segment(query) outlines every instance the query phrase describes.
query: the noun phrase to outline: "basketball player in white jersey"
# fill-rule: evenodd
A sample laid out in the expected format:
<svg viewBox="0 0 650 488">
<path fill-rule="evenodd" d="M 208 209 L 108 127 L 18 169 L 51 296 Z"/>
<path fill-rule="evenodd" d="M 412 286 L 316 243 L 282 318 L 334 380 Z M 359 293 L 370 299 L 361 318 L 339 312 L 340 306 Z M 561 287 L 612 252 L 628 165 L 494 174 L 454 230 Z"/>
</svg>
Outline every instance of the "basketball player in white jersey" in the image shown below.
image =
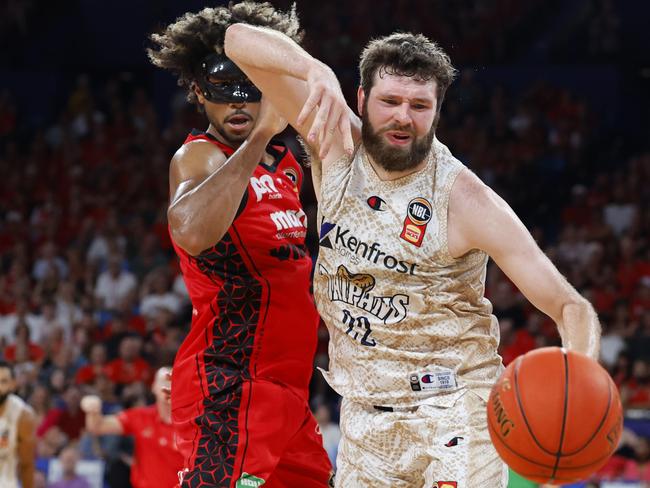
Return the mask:
<svg viewBox="0 0 650 488">
<path fill-rule="evenodd" d="M 13 394 L 15 387 L 15 379 L 12 367 L 4 361 L 0 361 L 0 488 L 18 488 L 19 484 L 24 488 L 33 488 L 34 484 L 35 438 L 35 423 L 33 410 L 19 397 Z"/>
<path fill-rule="evenodd" d="M 333 72 L 281 34 L 237 23 L 226 32 L 226 52 L 322 158 L 322 176 L 314 178 L 319 202 L 320 248 L 313 289 L 319 310 L 330 331 L 330 371 L 323 373 L 332 387 L 343 396 L 341 419 L 342 438 L 337 463 L 336 486 L 348 488 L 451 488 L 506 487 L 507 471 L 490 442 L 486 422 L 486 403 L 490 389 L 503 369 L 497 350 L 500 330 L 484 291 L 487 259 L 490 255 L 532 303 L 556 322 L 565 347 L 598 357 L 600 328 L 594 309 L 557 271 L 507 204 L 458 161 L 434 135 L 444 94 L 456 74 L 447 55 L 425 36 L 400 33 L 369 42 L 361 57 L 358 105 L 361 121 L 346 107 Z M 350 152 L 349 126 L 355 150 Z"/>
</svg>

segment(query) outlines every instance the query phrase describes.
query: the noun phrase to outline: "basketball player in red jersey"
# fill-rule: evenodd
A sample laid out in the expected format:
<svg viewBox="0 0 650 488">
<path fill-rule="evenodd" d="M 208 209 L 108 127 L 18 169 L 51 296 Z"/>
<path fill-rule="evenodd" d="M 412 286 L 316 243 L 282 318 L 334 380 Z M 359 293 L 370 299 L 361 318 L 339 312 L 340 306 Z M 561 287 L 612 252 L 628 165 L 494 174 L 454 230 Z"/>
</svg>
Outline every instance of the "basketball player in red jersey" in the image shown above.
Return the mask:
<svg viewBox="0 0 650 488">
<path fill-rule="evenodd" d="M 131 467 L 131 483 L 134 488 L 172 488 L 178 480 L 178 472 L 183 469 L 183 460 L 175 445 L 174 434 L 171 424 L 169 403 L 163 389 L 168 383 L 166 376 L 169 372 L 169 367 L 162 367 L 157 372 L 151 389 L 157 401 L 154 405 L 126 409 L 115 415 L 102 415 L 101 409 L 102 403 L 99 397 L 92 395 L 85 396 L 81 402 L 81 407 L 86 413 L 86 429 L 91 433 L 97 435 L 133 435 L 135 439 L 134 463 Z"/>
<path fill-rule="evenodd" d="M 188 89 L 188 98 L 204 111 L 210 124 L 205 132 L 193 131 L 171 160 L 170 183 L 169 228 L 193 305 L 192 328 L 177 354 L 173 368 L 171 393 L 172 415 L 178 446 L 186 460 L 181 487 L 328 487 L 331 469 L 316 423 L 308 406 L 308 386 L 313 368 L 318 318 L 309 289 L 312 264 L 305 247 L 306 219 L 298 197 L 303 170 L 285 146 L 270 140 L 287 125 L 261 97 L 261 93 L 223 53 L 224 32 L 231 23 L 245 22 L 278 30 L 297 41 L 301 39 L 296 11 L 282 13 L 267 4 L 244 2 L 226 7 L 206 8 L 197 13 L 188 13 L 151 38 L 155 46 L 147 51 L 152 62 L 179 75 L 179 84 Z"/>
</svg>

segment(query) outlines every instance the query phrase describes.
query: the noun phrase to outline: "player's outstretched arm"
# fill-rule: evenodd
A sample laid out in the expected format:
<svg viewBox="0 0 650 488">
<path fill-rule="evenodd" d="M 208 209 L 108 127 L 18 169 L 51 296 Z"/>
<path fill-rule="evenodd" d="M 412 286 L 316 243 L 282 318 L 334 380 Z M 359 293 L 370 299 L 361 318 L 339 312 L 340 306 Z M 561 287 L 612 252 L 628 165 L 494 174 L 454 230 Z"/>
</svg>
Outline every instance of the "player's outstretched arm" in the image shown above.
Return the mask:
<svg viewBox="0 0 650 488">
<path fill-rule="evenodd" d="M 19 478 L 23 488 L 33 488 L 34 484 L 35 460 L 35 445 L 36 429 L 34 413 L 30 406 L 22 411 L 18 421 L 18 443 L 17 447 L 18 455 L 18 466 Z"/>
<path fill-rule="evenodd" d="M 85 414 L 85 426 L 87 431 L 95 435 L 123 435 L 123 428 L 121 423 L 115 415 L 109 415 L 105 416 L 101 413 L 102 403 L 100 398 L 94 395 L 87 395 L 82 398 L 81 407 Z"/>
<path fill-rule="evenodd" d="M 449 250 L 452 256 L 458 257 L 473 249 L 481 249 L 491 256 L 497 264 L 533 305 L 553 319 L 557 324 L 564 346 L 587 355 L 597 360 L 600 346 L 600 324 L 592 305 L 573 288 L 538 246 L 526 228 L 507 203 L 469 171 L 464 169 L 459 175 L 452 189 L 449 207 L 448 240 Z"/>
<path fill-rule="evenodd" d="M 245 24 L 235 24 L 228 27 L 225 37 L 225 54 L 238 65 L 299 133 L 317 152 L 325 164 L 353 151 L 355 141 L 360 137 L 360 121 L 347 105 L 336 77 L 329 67 L 312 57 L 292 40 L 278 31 Z"/>
<path fill-rule="evenodd" d="M 190 255 L 197 255 L 221 240 L 234 220 L 242 198 L 254 169 L 263 158 L 266 147 L 272 137 L 283 130 L 288 124 L 273 108 L 264 95 L 256 126 L 247 139 L 229 158 L 213 144 L 205 141 L 196 141 L 186 144 L 180 148 L 172 159 L 170 167 L 170 204 L 168 210 L 168 220 L 172 236 L 175 242 Z"/>
</svg>

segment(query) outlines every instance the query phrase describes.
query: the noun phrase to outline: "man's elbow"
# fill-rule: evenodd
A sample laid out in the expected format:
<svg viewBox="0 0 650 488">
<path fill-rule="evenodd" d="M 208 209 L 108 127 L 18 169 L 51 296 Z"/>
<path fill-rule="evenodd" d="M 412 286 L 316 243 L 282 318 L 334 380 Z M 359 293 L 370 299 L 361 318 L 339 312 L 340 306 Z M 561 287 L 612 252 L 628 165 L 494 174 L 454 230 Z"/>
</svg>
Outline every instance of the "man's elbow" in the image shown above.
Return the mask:
<svg viewBox="0 0 650 488">
<path fill-rule="evenodd" d="M 570 307 L 579 309 L 585 311 L 593 311 L 593 308 L 590 302 L 578 292 L 576 291 L 565 301 L 563 308 Z"/>
<path fill-rule="evenodd" d="M 189 220 L 180 218 L 169 210 L 168 215 L 168 220 L 171 237 L 175 244 L 191 256 L 197 256 L 210 246 L 202 230 L 193 226 Z"/>
<path fill-rule="evenodd" d="M 197 245 L 196 240 L 197 233 L 192 228 L 191 221 L 185 216 L 183 216 L 181 211 L 173 206 L 170 206 L 167 213 L 168 224 L 172 240 L 181 248 L 190 254 L 194 255 L 193 251 Z"/>
<path fill-rule="evenodd" d="M 191 256 L 196 256 L 209 247 L 202 242 L 197 233 L 193 232 L 171 229 L 171 236 L 175 244 Z"/>
</svg>

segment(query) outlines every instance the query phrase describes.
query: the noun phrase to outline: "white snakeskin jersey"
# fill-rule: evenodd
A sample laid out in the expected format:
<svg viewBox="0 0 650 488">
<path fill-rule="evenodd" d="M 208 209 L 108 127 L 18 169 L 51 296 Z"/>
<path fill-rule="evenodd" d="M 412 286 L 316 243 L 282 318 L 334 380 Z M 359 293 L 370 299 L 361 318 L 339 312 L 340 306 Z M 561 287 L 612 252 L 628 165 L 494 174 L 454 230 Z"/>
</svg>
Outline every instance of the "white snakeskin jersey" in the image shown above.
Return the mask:
<svg viewBox="0 0 650 488">
<path fill-rule="evenodd" d="M 345 398 L 364 404 L 387 406 L 407 406 L 425 404 L 451 406 L 468 387 L 485 399 L 503 367 L 497 352 L 499 328 L 490 303 L 484 296 L 487 255 L 476 249 L 455 260 L 449 253 L 447 243 L 447 219 L 449 196 L 456 177 L 465 167 L 435 138 L 426 167 L 420 171 L 393 181 L 381 181 L 368 161 L 364 148 L 360 147 L 352 158 L 342 158 L 323 169 L 319 210 L 320 248 L 314 279 L 314 293 L 319 311 L 329 330 L 329 372 L 323 372 L 330 385 Z"/>
<path fill-rule="evenodd" d="M 17 470 L 19 458 L 18 457 L 18 422 L 21 414 L 26 407 L 25 402 L 19 397 L 13 394 L 9 394 L 5 402 L 4 410 L 0 418 L 0 487 L 5 488 L 19 488 Z"/>
</svg>

